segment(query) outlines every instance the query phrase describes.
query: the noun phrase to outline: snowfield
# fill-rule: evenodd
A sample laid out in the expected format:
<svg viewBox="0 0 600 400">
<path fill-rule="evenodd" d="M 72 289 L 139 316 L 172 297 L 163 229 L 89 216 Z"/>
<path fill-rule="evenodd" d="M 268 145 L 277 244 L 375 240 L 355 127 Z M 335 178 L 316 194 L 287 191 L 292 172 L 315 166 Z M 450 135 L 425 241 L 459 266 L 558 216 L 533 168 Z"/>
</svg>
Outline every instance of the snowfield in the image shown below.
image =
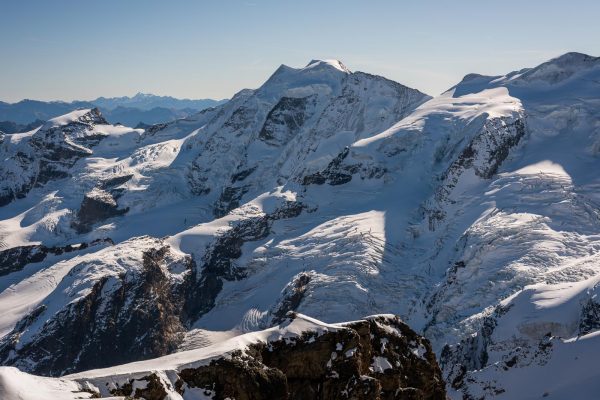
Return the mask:
<svg viewBox="0 0 600 400">
<path fill-rule="evenodd" d="M 350 70 L 338 61 L 312 61 L 304 68 L 279 67 L 261 88 L 241 91 L 226 103 L 175 122 L 142 130 L 109 125 L 96 110 L 81 110 L 53 119 L 34 132 L 0 136 L 0 324 L 1 393 L 11 400 L 33 381 L 41 391 L 24 399 L 48 398 L 53 391 L 74 392 L 84 377 L 89 380 L 171 368 L 204 360 L 272 334 L 286 335 L 274 328 L 290 310 L 327 322 L 354 320 L 370 314 L 394 313 L 430 340 L 441 364 L 450 398 L 593 398 L 600 388 L 595 361 L 599 354 L 600 302 L 597 298 L 600 264 L 600 59 L 570 52 L 541 65 L 502 76 L 467 75 L 457 86 L 433 98 L 384 78 Z M 137 346 L 138 356 L 124 352 L 99 360 L 93 355 L 123 333 L 136 336 L 118 346 Z M 73 330 L 81 340 L 78 351 L 64 351 L 60 344 Z M 376 359 L 372 367 L 381 372 L 393 367 L 384 359 Z M 74 373 L 66 379 L 39 378 L 24 372 L 57 376 Z M 308 317 L 293 323 L 317 324 Z"/>
</svg>

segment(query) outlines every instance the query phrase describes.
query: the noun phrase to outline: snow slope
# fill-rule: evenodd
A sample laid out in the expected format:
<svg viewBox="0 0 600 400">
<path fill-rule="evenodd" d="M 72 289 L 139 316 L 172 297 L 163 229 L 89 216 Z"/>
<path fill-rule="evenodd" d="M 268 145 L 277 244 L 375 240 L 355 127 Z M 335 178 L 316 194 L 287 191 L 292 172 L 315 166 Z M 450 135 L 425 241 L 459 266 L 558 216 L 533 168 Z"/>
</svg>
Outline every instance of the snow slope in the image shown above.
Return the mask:
<svg viewBox="0 0 600 400">
<path fill-rule="evenodd" d="M 16 368 L 12 367 L 0 367 L 0 397 L 5 400 L 46 400 L 50 399 L 65 400 L 69 400 L 91 398 L 91 393 L 86 393 L 81 391 L 81 386 L 76 382 L 69 380 L 53 378 L 47 378 L 30 375 L 20 371 Z"/>
</svg>

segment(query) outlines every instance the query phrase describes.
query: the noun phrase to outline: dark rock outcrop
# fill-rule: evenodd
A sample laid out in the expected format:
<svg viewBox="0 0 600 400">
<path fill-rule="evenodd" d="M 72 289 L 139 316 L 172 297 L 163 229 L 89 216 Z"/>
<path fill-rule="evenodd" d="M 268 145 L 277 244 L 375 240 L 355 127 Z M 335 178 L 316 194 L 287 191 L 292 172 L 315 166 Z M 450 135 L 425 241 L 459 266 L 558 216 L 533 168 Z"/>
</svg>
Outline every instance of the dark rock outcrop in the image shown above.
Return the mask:
<svg viewBox="0 0 600 400">
<path fill-rule="evenodd" d="M 311 279 L 311 274 L 303 272 L 297 275 L 294 279 L 284 290 L 284 294 L 282 299 L 273 313 L 272 322 L 274 324 L 279 324 L 283 322 L 289 312 L 297 310 L 304 297 Z"/>
<path fill-rule="evenodd" d="M 331 400 L 343 399 L 368 400 L 416 399 L 441 400 L 446 399 L 445 386 L 435 356 L 428 341 L 418 335 L 395 316 L 376 316 L 327 329 L 323 332 L 308 330 L 298 335 L 266 343 L 258 341 L 243 349 L 236 350 L 196 367 L 185 367 L 162 376 L 171 376 L 171 382 L 159 379 L 155 372 L 139 379 L 127 379 L 112 390 L 109 394 L 156 400 L 165 400 L 169 391 L 174 390 L 185 397 L 186 391 L 199 391 L 216 400 L 232 399 L 245 400 L 282 400 L 291 399 L 310 400 L 314 399 Z M 102 384 L 102 377 L 94 383 Z M 133 390 L 137 386 L 146 388 Z M 120 380 L 111 378 L 112 382 Z"/>
<path fill-rule="evenodd" d="M 52 315 L 44 315 L 43 327 L 29 342 L 19 343 L 20 336 L 33 324 L 42 318 L 43 309 L 35 311 L 20 321 L 12 332 L 0 341 L 0 358 L 4 365 L 12 365 L 41 375 L 58 376 L 72 372 L 161 356 L 175 351 L 185 330 L 182 313 L 185 293 L 180 282 L 172 282 L 168 269 L 190 270 L 195 267 L 191 257 L 176 257 L 157 241 L 156 247 L 143 252 L 141 269 L 130 270 L 118 276 L 104 276 L 97 279 L 86 295 Z"/>
<path fill-rule="evenodd" d="M 190 287 L 187 291 L 187 297 L 185 305 L 185 313 L 190 321 L 194 321 L 214 307 L 216 297 L 221 292 L 224 281 L 240 280 L 246 276 L 246 272 L 236 266 L 235 262 L 242 254 L 241 250 L 244 243 L 263 239 L 269 235 L 271 225 L 275 220 L 297 217 L 305 207 L 301 203 L 288 201 L 272 213 L 245 219 L 239 222 L 215 241 L 206 252 L 201 268 L 193 270 L 189 282 Z"/>
<path fill-rule="evenodd" d="M 486 120 L 480 130 L 462 150 L 458 156 L 445 171 L 440 178 L 441 183 L 436 190 L 434 197 L 423 206 L 423 212 L 428 222 L 430 231 L 434 231 L 446 216 L 443 205 L 445 203 L 453 204 L 452 193 L 462 177 L 467 170 L 472 170 L 475 175 L 482 179 L 490 179 L 496 174 L 499 168 L 508 156 L 511 149 L 517 146 L 527 131 L 525 123 L 525 116 L 512 120 L 508 120 L 504 118 L 495 118 Z"/>
<path fill-rule="evenodd" d="M 240 186 L 236 187 L 228 187 L 224 188 L 219 199 L 216 203 L 213 211 L 214 215 L 218 218 L 222 217 L 226 215 L 232 210 L 240 206 L 240 201 L 242 197 L 249 189 L 245 186 Z"/>
<path fill-rule="evenodd" d="M 11 248 L 6 250 L 0 251 L 0 276 L 6 275 L 23 269 L 26 265 L 43 261 L 49 254 L 58 255 L 75 251 L 83 250 L 89 247 L 104 244 L 114 244 L 110 238 L 93 240 L 89 243 L 84 243 L 72 245 L 47 247 L 43 245 L 30 245 Z"/>
<path fill-rule="evenodd" d="M 578 330 L 578 335 L 582 336 L 600 329 L 600 304 L 596 302 L 593 298 L 589 298 L 583 305 L 582 307 L 579 325 Z"/>
<path fill-rule="evenodd" d="M 306 120 L 310 118 L 314 110 L 317 98 L 315 94 L 307 97 L 300 98 L 282 97 L 269 113 L 266 118 L 265 122 L 258 136 L 261 141 L 274 146 L 282 145 L 288 142 L 290 138 L 297 134 L 303 126 Z"/>
<path fill-rule="evenodd" d="M 309 175 L 304 176 L 302 183 L 304 186 L 313 184 L 320 185 L 327 183 L 330 185 L 341 185 L 350 182 L 354 173 L 358 172 L 360 166 L 356 165 L 342 165 L 342 163 L 349 153 L 349 149 L 347 146 L 343 151 L 334 158 L 323 171 L 319 171 Z"/>
<path fill-rule="evenodd" d="M 88 232 L 95 223 L 103 221 L 109 218 L 125 214 L 130 209 L 119 209 L 117 204 L 112 194 L 97 188 L 85 195 L 80 208 L 77 214 L 77 219 L 72 226 L 80 233 Z"/>
<path fill-rule="evenodd" d="M 296 216 L 304 209 L 300 203 L 286 202 L 273 213 L 245 219 L 217 238 L 207 251 L 199 267 L 191 257 L 174 254 L 162 240 L 146 237 L 136 238 L 141 242 L 148 242 L 146 249 L 139 255 L 132 254 L 133 259 L 141 255 L 141 266 L 129 269 L 117 276 L 103 276 L 90 281 L 92 288 L 85 296 L 48 315 L 34 311 L 23 318 L 12 331 L 0 341 L 0 363 L 16 366 L 29 372 L 53 376 L 112 365 L 162 356 L 176 351 L 185 333 L 199 317 L 212 309 L 225 281 L 242 279 L 247 274 L 234 263 L 242 254 L 242 247 L 245 242 L 265 238 L 270 232 L 270 225 L 274 220 Z M 42 330 L 26 342 L 20 343 L 21 336 L 31 324 L 44 321 Z M 81 265 L 74 268 L 73 273 L 87 266 Z M 67 349 L 62 343 L 70 343 Z M 170 271 L 179 271 L 175 276 Z"/>
</svg>

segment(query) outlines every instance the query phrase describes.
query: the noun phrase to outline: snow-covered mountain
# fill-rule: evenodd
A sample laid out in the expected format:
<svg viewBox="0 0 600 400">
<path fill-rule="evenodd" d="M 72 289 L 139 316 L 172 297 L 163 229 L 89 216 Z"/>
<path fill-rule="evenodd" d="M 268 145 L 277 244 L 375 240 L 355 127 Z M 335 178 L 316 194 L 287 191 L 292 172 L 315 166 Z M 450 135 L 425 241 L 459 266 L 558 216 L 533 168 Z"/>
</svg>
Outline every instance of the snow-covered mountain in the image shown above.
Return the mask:
<svg viewBox="0 0 600 400">
<path fill-rule="evenodd" d="M 76 109 L 91 108 L 95 107 L 92 103 L 83 101 L 64 102 L 62 101 L 51 101 L 47 102 L 43 101 L 25 99 L 15 103 L 9 103 L 0 101 L 0 121 L 8 122 L 9 121 L 20 125 L 27 124 L 40 120 L 45 121 L 51 118 L 63 115 Z"/>
<path fill-rule="evenodd" d="M 147 111 L 157 108 L 162 108 L 178 110 L 192 109 L 197 110 L 201 110 L 223 104 L 227 100 L 199 99 L 180 99 L 169 96 L 159 96 L 140 92 L 133 96 L 111 97 L 112 98 L 100 97 L 91 101 L 94 105 L 107 110 L 113 110 L 118 107 L 136 108 L 140 110 Z"/>
<path fill-rule="evenodd" d="M 158 96 L 150 94 L 139 93 L 131 97 L 127 96 L 110 98 L 100 97 L 94 100 L 65 102 L 61 101 L 51 101 L 47 102 L 27 99 L 14 103 L 0 102 L 0 131 L 7 133 L 25 132 L 19 129 L 32 124 L 39 120 L 45 121 L 50 119 L 76 110 L 98 108 L 102 111 L 104 118 L 114 124 L 118 123 L 131 126 L 136 126 L 141 123 L 148 125 L 168 122 L 188 116 L 204 109 L 217 106 L 223 104 L 226 100 L 200 99 L 201 100 L 179 99 L 168 96 Z M 35 127 L 42 125 L 38 123 Z"/>
<path fill-rule="evenodd" d="M 174 122 L 140 129 L 109 125 L 97 110 L 82 110 L 59 117 L 32 131 L 1 137 L 0 194 L 0 360 L 27 372 L 55 376 L 215 346 L 229 338 L 283 324 L 291 310 L 328 322 L 355 320 L 371 314 L 394 313 L 430 340 L 440 360 L 451 398 L 564 398 L 569 393 L 584 398 L 597 388 L 593 360 L 600 352 L 596 336 L 600 323 L 595 293 L 600 271 L 596 266 L 600 220 L 597 168 L 600 145 L 600 59 L 572 52 L 539 66 L 500 76 L 467 75 L 459 84 L 434 98 L 384 78 L 348 70 L 341 62 L 313 60 L 305 68 L 280 67 L 259 89 L 239 91 L 229 102 Z"/>
</svg>

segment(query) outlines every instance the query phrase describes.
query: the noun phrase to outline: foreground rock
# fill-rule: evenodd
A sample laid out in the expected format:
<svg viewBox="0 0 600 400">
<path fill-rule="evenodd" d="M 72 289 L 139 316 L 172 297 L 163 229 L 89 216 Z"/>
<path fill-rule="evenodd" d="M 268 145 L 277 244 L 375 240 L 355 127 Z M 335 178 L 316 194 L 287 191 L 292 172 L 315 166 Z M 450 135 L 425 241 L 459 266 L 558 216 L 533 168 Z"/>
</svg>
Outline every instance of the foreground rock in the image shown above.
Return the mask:
<svg viewBox="0 0 600 400">
<path fill-rule="evenodd" d="M 445 388 L 437 362 L 428 341 L 418 335 L 396 317 L 391 315 L 375 316 L 352 322 L 332 325 L 323 323 L 300 314 L 290 314 L 287 320 L 278 327 L 238 336 L 216 345 L 174 354 L 156 359 L 99 370 L 89 371 L 52 380 L 39 378 L 42 385 L 59 382 L 67 389 L 61 398 L 69 399 L 76 394 L 82 398 L 121 396 L 151 400 L 200 398 L 249 400 L 260 399 L 446 399 Z M 0 377 L 16 373 L 13 368 L 0 368 Z M 0 394 L 9 385 L 0 378 Z"/>
</svg>

